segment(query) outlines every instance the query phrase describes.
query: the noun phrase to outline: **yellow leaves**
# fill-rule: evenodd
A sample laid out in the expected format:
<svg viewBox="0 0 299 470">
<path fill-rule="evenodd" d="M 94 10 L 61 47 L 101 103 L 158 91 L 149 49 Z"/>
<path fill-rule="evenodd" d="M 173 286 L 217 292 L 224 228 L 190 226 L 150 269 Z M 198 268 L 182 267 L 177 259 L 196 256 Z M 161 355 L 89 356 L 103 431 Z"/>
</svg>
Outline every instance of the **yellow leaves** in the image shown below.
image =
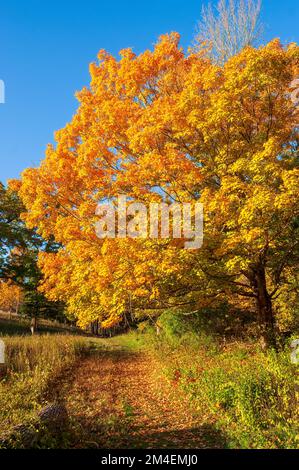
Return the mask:
<svg viewBox="0 0 299 470">
<path fill-rule="evenodd" d="M 9 311 L 16 310 L 19 306 L 21 302 L 22 296 L 22 289 L 15 284 L 9 281 L 5 282 L 6 281 L 0 281 L 0 309 L 5 311 Z"/>
<path fill-rule="evenodd" d="M 136 56 L 136 55 L 132 50 L 131 48 L 127 48 L 120 51 L 119 54 L 122 58 L 127 60 L 128 61 L 132 61 Z"/>
<path fill-rule="evenodd" d="M 157 287 L 154 287 L 152 290 L 150 297 L 150 300 L 155 300 L 159 298 L 159 291 Z"/>
<path fill-rule="evenodd" d="M 221 68 L 215 66 L 201 53 L 186 56 L 179 46 L 179 34 L 174 33 L 162 37 L 153 50 L 136 56 L 131 49 L 122 50 L 120 61 L 103 50 L 98 55 L 99 62 L 90 65 L 91 87 L 83 89 L 78 95 L 80 105 L 76 114 L 68 125 L 55 134 L 56 146 L 49 146 L 40 168 L 25 170 L 21 182 L 11 182 L 26 206 L 26 224 L 36 226 L 44 236 L 53 235 L 63 246 L 58 253 L 41 257 L 40 264 L 44 274 L 42 289 L 49 297 L 66 300 L 70 314 L 83 326 L 98 317 L 106 327 L 119 321 L 128 308 L 139 309 L 154 308 L 183 299 L 198 305 L 206 302 L 205 293 L 222 290 L 215 280 L 207 282 L 209 271 L 233 274 L 248 267 L 249 260 L 253 261 L 267 244 L 272 248 L 276 247 L 278 234 L 284 234 L 290 217 L 298 215 L 298 169 L 294 169 L 294 161 L 290 142 L 295 138 L 290 117 L 292 108 L 288 93 L 289 82 L 298 69 L 299 46 L 294 45 L 286 50 L 276 41 L 261 49 L 247 48 Z M 138 201 L 149 202 L 172 198 L 179 202 L 200 201 L 204 204 L 205 219 L 204 248 L 197 253 L 191 254 L 181 249 L 179 241 L 157 240 L 98 240 L 94 231 L 94 214 L 98 200 L 111 200 L 119 194 L 125 194 Z"/>
<path fill-rule="evenodd" d="M 275 198 L 275 194 L 267 188 L 260 186 L 256 186 L 252 188 L 251 197 L 245 199 L 240 210 L 239 216 L 238 220 L 241 225 L 245 227 L 260 226 L 261 228 L 265 226 L 272 214 L 272 210 Z"/>
<path fill-rule="evenodd" d="M 22 184 L 21 180 L 12 179 L 8 181 L 9 187 L 12 191 L 18 192 L 21 188 Z"/>
<path fill-rule="evenodd" d="M 248 244 L 248 245 L 252 245 L 253 242 L 260 239 L 261 241 L 260 247 L 262 248 L 264 246 L 265 242 L 262 237 L 263 235 L 263 231 L 261 228 L 255 227 L 254 227 L 244 234 L 244 242 Z"/>
<path fill-rule="evenodd" d="M 283 191 L 276 195 L 275 202 L 275 206 L 278 210 L 287 212 L 288 209 L 292 211 L 294 207 L 298 208 L 299 179 L 299 168 L 295 168 L 287 171 L 283 171 L 281 176 L 283 183 Z"/>
<path fill-rule="evenodd" d="M 137 297 L 148 297 L 148 290 L 142 287 L 139 287 L 134 290 L 134 295 Z"/>
<path fill-rule="evenodd" d="M 226 263 L 226 267 L 228 271 L 228 273 L 233 274 L 237 272 L 241 272 L 242 270 L 246 270 L 250 261 L 245 259 L 241 256 L 234 256 Z"/>
<path fill-rule="evenodd" d="M 296 317 L 298 305 L 298 293 L 291 284 L 290 280 L 294 279 L 293 278 L 292 273 L 288 272 L 288 276 L 289 282 L 281 286 L 279 290 L 279 295 L 275 304 L 276 315 L 277 321 L 277 325 L 280 331 L 288 331 L 294 327 L 294 321 L 296 321 Z"/>
<path fill-rule="evenodd" d="M 299 180 L 299 168 L 293 169 L 288 171 L 284 171 L 282 175 L 284 185 L 287 191 L 289 196 L 298 196 Z"/>
</svg>

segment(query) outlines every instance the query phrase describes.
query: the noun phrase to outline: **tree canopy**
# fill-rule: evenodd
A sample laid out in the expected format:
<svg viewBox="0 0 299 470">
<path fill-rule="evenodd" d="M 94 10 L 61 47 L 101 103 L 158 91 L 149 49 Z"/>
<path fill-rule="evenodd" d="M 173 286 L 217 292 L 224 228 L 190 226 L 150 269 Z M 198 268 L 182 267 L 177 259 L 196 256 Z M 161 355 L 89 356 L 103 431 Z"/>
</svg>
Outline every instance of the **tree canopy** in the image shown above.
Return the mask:
<svg viewBox="0 0 299 470">
<path fill-rule="evenodd" d="M 204 49 L 186 55 L 179 45 L 179 34 L 173 33 L 162 37 L 153 49 L 136 56 L 131 49 L 120 51 L 120 60 L 101 50 L 97 62 L 90 65 L 91 85 L 78 93 L 79 107 L 71 122 L 56 134 L 56 146 L 49 145 L 40 167 L 25 170 L 21 180 L 10 184 L 18 192 L 26 208 L 24 219 L 29 228 L 38 227 L 39 234 L 46 238 L 53 236 L 62 247 L 55 253 L 40 253 L 39 264 L 44 276 L 42 289 L 49 299 L 66 301 L 70 314 L 76 317 L 81 327 L 98 318 L 104 327 L 114 325 L 129 311 L 151 313 L 167 307 L 178 307 L 187 312 L 228 299 L 231 303 L 255 308 L 262 332 L 269 342 L 273 332 L 275 316 L 286 311 L 285 302 L 290 295 L 297 295 L 296 271 L 298 267 L 299 174 L 298 159 L 298 111 L 290 98 L 289 86 L 299 72 L 299 47 L 294 43 L 285 48 L 276 40 L 261 48 L 247 47 L 222 65 L 216 64 L 208 58 Z M 98 239 L 95 232 L 96 208 L 98 201 L 114 200 L 119 193 L 148 204 L 153 201 L 180 202 L 201 201 L 205 207 L 204 246 L 197 250 L 182 250 L 183 240 L 161 239 Z"/>
</svg>

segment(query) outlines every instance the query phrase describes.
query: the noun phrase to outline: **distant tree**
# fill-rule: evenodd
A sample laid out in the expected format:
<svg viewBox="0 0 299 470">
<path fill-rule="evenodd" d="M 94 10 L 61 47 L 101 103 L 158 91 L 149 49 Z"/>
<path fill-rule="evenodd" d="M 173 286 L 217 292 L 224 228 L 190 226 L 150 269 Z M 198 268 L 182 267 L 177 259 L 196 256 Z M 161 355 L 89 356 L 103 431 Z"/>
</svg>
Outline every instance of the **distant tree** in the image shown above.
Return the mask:
<svg viewBox="0 0 299 470">
<path fill-rule="evenodd" d="M 0 281 L 0 309 L 5 311 L 18 313 L 22 297 L 22 289 L 17 285 L 10 282 Z"/>
<path fill-rule="evenodd" d="M 54 318 L 61 317 L 63 308 L 62 303 L 49 302 L 42 293 L 38 292 L 38 287 L 42 277 L 41 272 L 38 266 L 38 254 L 40 251 L 51 252 L 57 251 L 59 245 L 51 240 L 46 241 L 33 229 L 28 229 L 21 219 L 21 213 L 25 211 L 24 207 L 15 192 L 0 183 L 0 279 L 2 280 L 3 292 L 3 303 L 7 302 L 10 297 L 10 304 L 15 304 L 19 299 L 13 297 L 22 290 L 23 294 L 22 303 L 20 307 L 21 312 L 35 319 L 40 316 Z"/>
<path fill-rule="evenodd" d="M 210 50 L 210 56 L 216 62 L 222 64 L 234 55 L 241 51 L 244 47 L 253 45 L 261 35 L 262 28 L 259 20 L 261 8 L 261 0 L 219 0 L 216 9 L 210 4 L 202 9 L 202 17 L 198 25 L 198 33 L 195 39 L 195 48 L 205 42 Z"/>
</svg>

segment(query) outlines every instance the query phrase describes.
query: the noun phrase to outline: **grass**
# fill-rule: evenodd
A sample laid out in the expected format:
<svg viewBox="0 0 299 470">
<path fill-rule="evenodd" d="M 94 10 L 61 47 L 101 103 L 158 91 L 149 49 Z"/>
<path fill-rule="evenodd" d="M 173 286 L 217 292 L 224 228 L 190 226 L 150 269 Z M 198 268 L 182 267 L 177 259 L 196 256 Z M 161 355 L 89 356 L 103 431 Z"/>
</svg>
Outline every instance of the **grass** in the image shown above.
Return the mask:
<svg viewBox="0 0 299 470">
<path fill-rule="evenodd" d="M 55 401 L 58 396 L 57 392 L 64 376 L 70 371 L 74 371 L 84 357 L 107 347 L 106 341 L 99 338 L 93 338 L 77 328 L 44 319 L 39 320 L 38 330 L 33 337 L 30 331 L 30 320 L 22 317 L 12 317 L 0 311 L 0 337 L 5 343 L 5 359 L 8 369 L 4 378 L 0 379 L 0 449 L 1 447 L 1 439 L 9 437 L 16 426 L 23 425 L 35 425 L 39 410 L 49 402 Z M 17 440 L 13 443 L 14 447 L 22 446 L 22 443 Z M 52 441 L 51 446 L 55 445 Z"/>
<path fill-rule="evenodd" d="M 88 349 L 88 343 L 86 339 L 75 336 L 65 335 L 41 335 L 32 337 L 10 337 L 5 338 L 6 350 L 6 361 L 8 365 L 8 372 L 5 378 L 0 383 L 0 397 L 1 435 L 8 435 L 16 425 L 29 423 L 35 419 L 38 412 L 44 403 L 44 397 L 53 381 L 68 367 L 73 366 L 78 358 Z"/>
</svg>

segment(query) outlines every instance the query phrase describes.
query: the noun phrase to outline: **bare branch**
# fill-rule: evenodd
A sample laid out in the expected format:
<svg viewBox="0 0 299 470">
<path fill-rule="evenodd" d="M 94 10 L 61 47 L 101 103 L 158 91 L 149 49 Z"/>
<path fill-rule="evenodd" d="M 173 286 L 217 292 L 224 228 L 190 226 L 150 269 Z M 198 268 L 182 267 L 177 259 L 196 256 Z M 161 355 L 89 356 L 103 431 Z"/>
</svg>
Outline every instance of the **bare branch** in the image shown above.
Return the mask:
<svg viewBox="0 0 299 470">
<path fill-rule="evenodd" d="M 198 25 L 198 33 L 195 38 L 195 42 L 194 49 L 196 50 L 201 47 L 204 42 L 210 49 L 210 56 L 216 63 L 221 64 L 225 63 L 230 57 L 236 54 L 245 47 L 250 45 L 254 45 L 261 35 L 262 31 L 262 27 L 260 22 L 261 0 L 219 0 L 216 9 L 210 4 L 202 9 L 202 18 Z"/>
</svg>

